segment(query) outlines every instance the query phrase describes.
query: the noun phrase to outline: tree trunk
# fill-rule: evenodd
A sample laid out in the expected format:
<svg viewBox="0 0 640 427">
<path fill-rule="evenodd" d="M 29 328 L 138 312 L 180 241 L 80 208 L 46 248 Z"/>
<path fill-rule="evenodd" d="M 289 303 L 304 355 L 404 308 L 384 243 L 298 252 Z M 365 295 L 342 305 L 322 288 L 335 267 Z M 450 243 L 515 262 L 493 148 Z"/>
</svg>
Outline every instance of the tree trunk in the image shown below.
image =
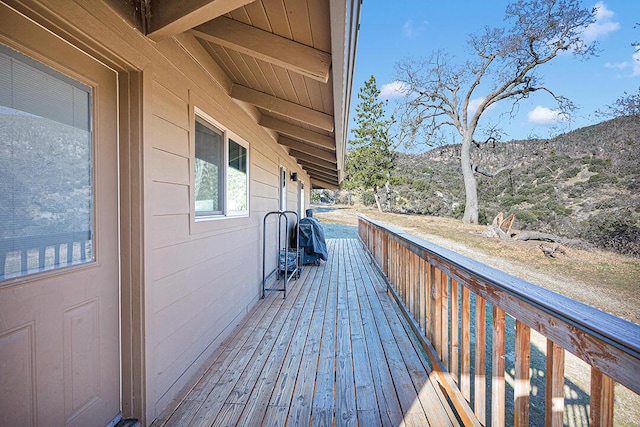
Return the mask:
<svg viewBox="0 0 640 427">
<path fill-rule="evenodd" d="M 465 204 L 465 209 L 462 221 L 465 223 L 469 223 L 478 224 L 478 207 L 477 184 L 476 179 L 473 173 L 470 156 L 470 152 L 472 139 L 472 131 L 467 131 L 464 135 L 461 150 L 461 166 L 464 182 L 466 199 Z"/>
<path fill-rule="evenodd" d="M 391 195 L 390 182 L 388 179 L 385 184 L 385 188 L 386 202 L 387 209 L 390 213 L 392 211 L 391 202 Z"/>
<path fill-rule="evenodd" d="M 379 212 L 383 212 L 379 196 L 378 191 L 378 187 L 376 186 L 374 186 L 373 191 L 375 201 Z"/>
</svg>

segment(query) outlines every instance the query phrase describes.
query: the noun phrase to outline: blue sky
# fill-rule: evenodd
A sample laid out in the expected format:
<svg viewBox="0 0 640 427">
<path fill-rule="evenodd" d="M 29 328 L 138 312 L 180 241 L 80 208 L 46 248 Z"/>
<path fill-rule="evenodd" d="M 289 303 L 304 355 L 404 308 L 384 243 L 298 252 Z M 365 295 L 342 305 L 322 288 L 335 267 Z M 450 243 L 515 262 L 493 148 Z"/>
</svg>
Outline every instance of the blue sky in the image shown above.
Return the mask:
<svg viewBox="0 0 640 427">
<path fill-rule="evenodd" d="M 584 7 L 598 7 L 597 22 L 585 32 L 586 37 L 597 41 L 600 49 L 598 56 L 585 60 L 562 55 L 540 68 L 539 72 L 550 89 L 571 99 L 579 108 L 569 122 L 558 122 L 558 117 L 554 110 L 556 106 L 551 98 L 538 92 L 522 103 L 516 117 L 510 118 L 500 114 L 499 110 L 510 107 L 509 101 L 505 101 L 485 118 L 485 124 L 498 123 L 504 133 L 503 140 L 522 139 L 532 136 L 547 137 L 603 121 L 593 113 L 599 108 L 612 103 L 625 92 L 635 93 L 640 85 L 640 52 L 630 44 L 640 41 L 640 21 L 640 0 L 607 0 L 596 2 L 583 1 Z M 469 34 L 476 33 L 486 26 L 501 26 L 506 5 L 511 2 L 501 0 L 483 1 L 448 1 L 404 0 L 392 2 L 387 0 L 364 0 L 361 13 L 351 113 L 351 127 L 354 127 L 355 109 L 359 89 L 370 76 L 374 75 L 384 98 L 389 99 L 389 111 L 400 98 L 397 92 L 395 64 L 406 58 L 427 58 L 434 50 L 443 49 L 461 60 L 467 55 L 466 45 Z"/>
</svg>

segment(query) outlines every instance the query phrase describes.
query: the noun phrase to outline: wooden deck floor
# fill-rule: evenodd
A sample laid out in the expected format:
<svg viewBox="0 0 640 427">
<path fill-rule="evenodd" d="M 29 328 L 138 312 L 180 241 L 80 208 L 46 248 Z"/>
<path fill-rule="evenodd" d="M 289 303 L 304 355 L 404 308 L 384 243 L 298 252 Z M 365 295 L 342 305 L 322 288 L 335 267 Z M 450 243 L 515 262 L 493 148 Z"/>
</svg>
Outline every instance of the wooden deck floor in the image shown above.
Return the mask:
<svg viewBox="0 0 640 427">
<path fill-rule="evenodd" d="M 153 424 L 160 426 L 284 425 L 441 426 L 457 424 L 456 419 L 443 401 L 443 396 L 428 379 L 428 366 L 420 348 L 386 292 L 386 287 L 357 240 L 328 240 L 329 260 L 321 266 L 306 266 L 300 279 L 292 282 L 287 298 L 283 300 L 281 292 L 272 292 L 260 302 L 231 336 L 217 350 L 207 371 L 174 412 L 165 414 Z"/>
</svg>

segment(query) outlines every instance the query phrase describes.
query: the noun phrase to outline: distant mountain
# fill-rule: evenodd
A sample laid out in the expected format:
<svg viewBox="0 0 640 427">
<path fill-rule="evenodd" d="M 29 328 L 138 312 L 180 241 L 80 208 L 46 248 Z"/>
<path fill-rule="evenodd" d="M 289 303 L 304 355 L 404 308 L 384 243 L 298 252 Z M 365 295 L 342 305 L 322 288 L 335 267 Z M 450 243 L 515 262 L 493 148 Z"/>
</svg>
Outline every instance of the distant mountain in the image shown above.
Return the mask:
<svg viewBox="0 0 640 427">
<path fill-rule="evenodd" d="M 535 139 L 482 145 L 473 149 L 473 163 L 480 165 L 481 170 L 495 177 L 478 176 L 481 223 L 489 222 L 498 212 L 515 213 L 517 220 L 516 226 L 521 229 L 533 229 L 556 234 L 569 238 L 578 238 L 623 253 L 640 256 L 640 116 L 618 118 L 563 134 L 552 139 Z M 393 210 L 409 213 L 461 217 L 464 209 L 464 189 L 459 167 L 459 145 L 448 145 L 432 149 L 424 154 L 398 154 L 397 167 L 393 179 Z"/>
</svg>

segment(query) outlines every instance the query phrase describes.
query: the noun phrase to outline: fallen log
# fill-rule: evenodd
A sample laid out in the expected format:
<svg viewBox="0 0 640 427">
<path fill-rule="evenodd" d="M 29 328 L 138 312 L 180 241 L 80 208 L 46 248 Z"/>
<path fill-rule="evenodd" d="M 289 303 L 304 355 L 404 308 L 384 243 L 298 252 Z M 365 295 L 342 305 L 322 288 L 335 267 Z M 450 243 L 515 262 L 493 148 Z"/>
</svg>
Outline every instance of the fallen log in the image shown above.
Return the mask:
<svg viewBox="0 0 640 427">
<path fill-rule="evenodd" d="M 570 239 L 548 233 L 538 232 L 524 232 L 517 235 L 516 240 L 520 240 L 524 241 L 531 240 L 541 241 L 556 242 L 565 245 L 577 245 L 583 242 L 579 240 L 575 239 Z"/>
</svg>

